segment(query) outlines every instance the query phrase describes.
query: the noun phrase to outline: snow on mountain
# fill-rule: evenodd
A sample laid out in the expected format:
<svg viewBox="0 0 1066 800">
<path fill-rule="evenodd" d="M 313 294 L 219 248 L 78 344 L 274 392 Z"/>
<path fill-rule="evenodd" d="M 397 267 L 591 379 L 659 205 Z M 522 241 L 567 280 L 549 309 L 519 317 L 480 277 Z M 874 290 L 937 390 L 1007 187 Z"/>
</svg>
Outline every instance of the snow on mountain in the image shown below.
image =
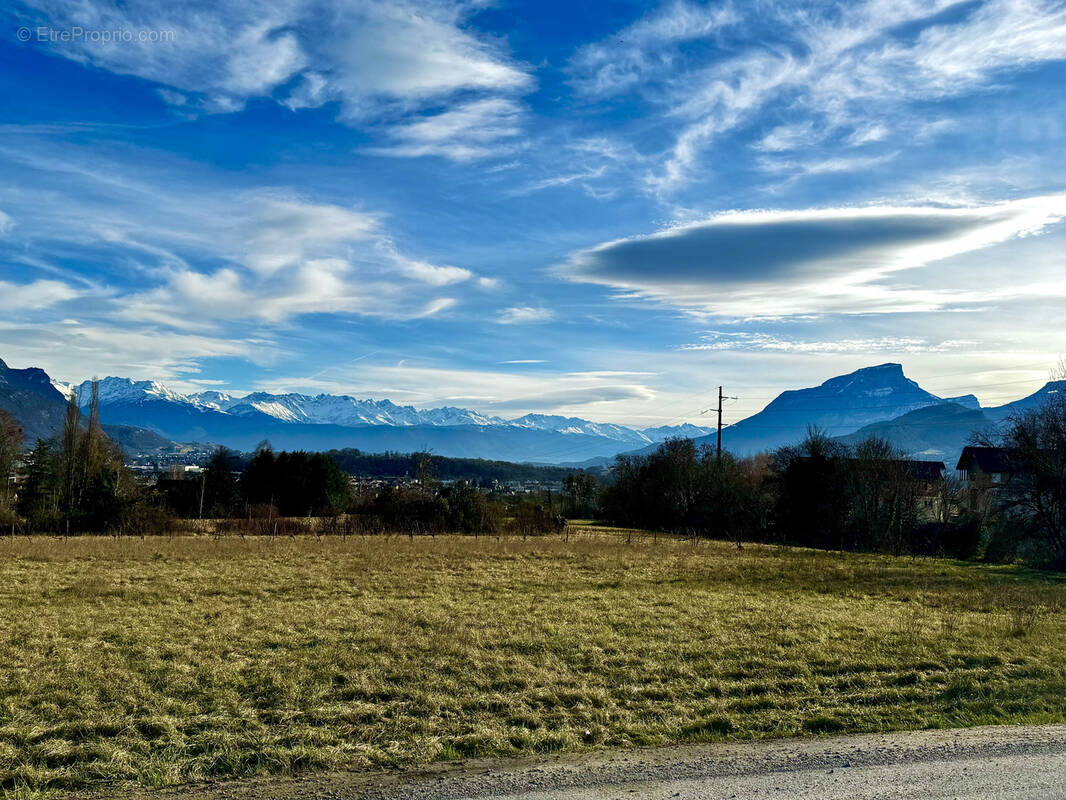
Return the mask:
<svg viewBox="0 0 1066 800">
<path fill-rule="evenodd" d="M 501 436 L 545 443 L 528 452 L 557 452 L 563 439 L 574 441 L 577 449 L 589 450 L 589 443 L 598 442 L 597 447 L 629 452 L 654 447 L 668 437 L 685 436 L 709 443 L 714 437 L 714 428 L 688 424 L 637 429 L 618 424 L 594 422 L 577 417 L 534 413 L 508 419 L 450 406 L 427 409 L 342 395 L 256 392 L 240 396 L 212 390 L 185 396 L 158 382 L 109 377 L 100 382 L 101 407 L 110 411 L 105 420 L 148 427 L 185 440 L 239 441 L 269 434 L 273 438 L 301 434 L 301 442 L 333 441 L 356 436 L 386 448 L 384 429 L 392 429 L 390 442 L 401 439 L 412 447 L 430 446 L 442 437 L 467 437 L 490 430 Z M 830 379 L 816 387 L 783 392 L 760 413 L 725 428 L 725 445 L 738 454 L 768 449 L 802 438 L 809 425 L 817 425 L 831 435 L 845 435 L 873 422 L 892 419 L 912 411 L 945 402 L 906 377 L 900 364 L 882 364 Z M 74 388 L 87 405 L 91 382 L 85 382 Z M 954 399 L 969 408 L 977 407 L 973 396 Z M 556 437 L 549 447 L 546 437 Z"/>
<path fill-rule="evenodd" d="M 657 427 L 642 431 L 618 424 L 590 422 L 584 419 L 559 415 L 529 414 L 510 420 L 462 408 L 448 406 L 426 409 L 398 405 L 389 400 L 375 400 L 328 394 L 308 395 L 297 393 L 278 394 L 255 392 L 242 396 L 211 390 L 188 395 L 175 391 L 156 381 L 137 381 L 109 376 L 99 382 L 101 406 L 123 406 L 162 403 L 185 408 L 190 412 L 213 413 L 242 418 L 258 418 L 262 415 L 284 423 L 358 427 L 363 426 L 440 427 L 473 426 L 514 427 L 561 434 L 599 437 L 638 447 L 674 436 L 706 435 L 711 429 L 690 425 Z M 91 391 L 91 380 L 77 385 L 56 387 L 66 395 L 72 388 L 86 405 Z"/>
<path fill-rule="evenodd" d="M 229 394 L 212 390 L 207 390 L 190 396 L 191 400 L 206 408 L 222 411 L 232 405 L 233 399 Z"/>
<path fill-rule="evenodd" d="M 109 377 L 99 380 L 99 400 L 102 405 L 137 403 L 147 400 L 160 400 L 181 404 L 190 404 L 194 402 L 189 396 L 176 392 L 156 381 L 134 381 L 128 378 Z M 87 405 L 91 396 L 92 380 L 86 380 L 73 388 L 83 405 Z"/>
<path fill-rule="evenodd" d="M 635 445 L 649 443 L 653 440 L 641 432 L 625 426 L 609 423 L 596 423 L 578 418 L 531 413 L 515 419 L 510 420 L 507 424 L 518 427 L 569 434 L 591 435 L 626 442 L 631 442 Z"/>
<path fill-rule="evenodd" d="M 677 437 L 694 438 L 709 435 L 716 430 L 711 427 L 698 426 L 688 423 L 680 425 L 651 427 L 640 431 L 653 442 L 662 442 L 669 438 Z"/>
<path fill-rule="evenodd" d="M 51 379 L 50 383 L 66 400 L 72 393 L 76 394 L 78 387 L 76 384 L 68 383 L 55 379 Z"/>
<path fill-rule="evenodd" d="M 420 410 L 410 406 L 399 406 L 388 400 L 362 400 L 348 396 L 322 394 L 313 396 L 294 393 L 276 395 L 262 392 L 253 393 L 243 397 L 236 397 L 216 392 L 204 392 L 191 396 L 193 401 L 231 414 L 242 415 L 258 412 L 282 421 L 315 424 L 332 424 L 346 426 L 379 425 L 409 426 L 422 425 L 444 426 L 465 425 L 492 425 L 505 424 L 502 419 L 459 408 L 448 407 Z"/>
</svg>

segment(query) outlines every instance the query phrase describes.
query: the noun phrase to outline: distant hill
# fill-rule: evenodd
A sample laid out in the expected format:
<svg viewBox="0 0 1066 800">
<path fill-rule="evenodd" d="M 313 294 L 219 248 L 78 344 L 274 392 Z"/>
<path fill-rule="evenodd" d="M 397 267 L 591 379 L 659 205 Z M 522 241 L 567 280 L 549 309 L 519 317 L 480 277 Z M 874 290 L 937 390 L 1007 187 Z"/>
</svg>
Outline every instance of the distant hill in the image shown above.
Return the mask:
<svg viewBox="0 0 1066 800">
<path fill-rule="evenodd" d="M 841 441 L 853 444 L 870 435 L 876 435 L 886 439 L 913 458 L 943 460 L 950 467 L 954 467 L 963 448 L 970 443 L 975 433 L 993 432 L 1010 418 L 1012 414 L 1036 410 L 1050 397 L 1059 392 L 1066 393 L 1066 381 L 1051 381 L 1033 394 L 1000 406 L 983 408 L 971 401 L 972 395 L 914 411 L 891 420 L 870 424 L 847 436 L 840 437 Z"/>
<path fill-rule="evenodd" d="M 730 425 L 723 432 L 723 447 L 736 455 L 747 455 L 770 450 L 801 440 L 812 425 L 833 436 L 845 435 L 873 422 L 892 419 L 919 408 L 942 403 L 941 399 L 925 390 L 903 374 L 902 364 L 887 363 L 857 370 L 849 374 L 832 378 L 816 387 L 783 392 L 757 414 Z M 716 433 L 694 439 L 699 444 L 716 445 Z M 654 445 L 635 452 L 646 453 L 655 450 Z"/>
<path fill-rule="evenodd" d="M 1049 381 L 1039 390 L 1030 395 L 1003 405 L 984 409 L 986 414 L 995 421 L 1002 421 L 1007 419 L 1014 413 L 1022 413 L 1040 408 L 1053 394 L 1066 393 L 1066 380 Z"/>
<path fill-rule="evenodd" d="M 65 414 L 66 402 L 44 371 L 36 368 L 13 369 L 0 359 L 0 407 L 12 414 L 24 429 L 25 441 L 31 442 L 52 437 L 61 431 Z"/>
<path fill-rule="evenodd" d="M 494 480 L 503 481 L 526 481 L 559 482 L 577 470 L 558 466 L 540 466 L 493 460 L 465 458 L 451 458 L 430 454 L 430 466 L 433 477 L 444 481 L 457 480 L 485 482 Z M 401 477 L 415 477 L 419 470 L 419 458 L 413 454 L 391 453 L 366 453 L 352 449 L 328 451 L 342 470 L 351 475 L 376 478 Z"/>
<path fill-rule="evenodd" d="M 103 424 L 102 428 L 109 438 L 128 454 L 146 454 L 158 452 L 174 452 L 183 451 L 188 448 L 169 440 L 153 431 L 147 429 L 124 425 Z"/>
<path fill-rule="evenodd" d="M 975 432 L 990 430 L 996 424 L 982 410 L 965 407 L 953 402 L 944 403 L 915 410 L 894 419 L 868 424 L 852 434 L 837 438 L 844 443 L 854 445 L 871 436 L 876 436 L 887 440 L 905 453 L 908 458 L 923 460 L 942 460 L 952 469 L 962 451 Z"/>
<path fill-rule="evenodd" d="M 777 447 L 803 438 L 809 426 L 817 426 L 830 435 L 845 435 L 873 422 L 891 419 L 916 409 L 940 403 L 941 399 L 923 389 L 914 381 L 906 377 L 900 364 L 887 363 L 829 379 L 817 387 L 783 392 L 762 411 L 727 428 L 723 433 L 723 446 L 736 453 L 748 454 Z M 713 442 L 712 436 L 699 441 Z"/>
<path fill-rule="evenodd" d="M 63 428 L 66 412 L 67 400 L 44 371 L 36 368 L 13 369 L 0 359 L 0 407 L 12 414 L 24 428 L 24 445 L 28 447 L 39 439 L 49 439 L 60 434 Z M 129 425 L 103 424 L 103 428 L 106 434 L 127 453 L 142 453 L 171 449 L 179 446 L 153 431 Z"/>
</svg>

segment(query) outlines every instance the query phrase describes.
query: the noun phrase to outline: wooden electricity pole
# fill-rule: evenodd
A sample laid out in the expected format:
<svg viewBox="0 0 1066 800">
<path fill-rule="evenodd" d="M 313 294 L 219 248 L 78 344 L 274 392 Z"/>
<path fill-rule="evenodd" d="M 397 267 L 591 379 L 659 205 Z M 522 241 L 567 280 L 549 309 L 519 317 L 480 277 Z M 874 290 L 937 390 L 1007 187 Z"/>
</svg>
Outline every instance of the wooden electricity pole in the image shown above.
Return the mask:
<svg viewBox="0 0 1066 800">
<path fill-rule="evenodd" d="M 723 394 L 723 387 L 719 385 L 718 392 L 717 421 L 717 440 L 716 457 L 720 462 L 722 447 L 722 434 Z"/>
</svg>

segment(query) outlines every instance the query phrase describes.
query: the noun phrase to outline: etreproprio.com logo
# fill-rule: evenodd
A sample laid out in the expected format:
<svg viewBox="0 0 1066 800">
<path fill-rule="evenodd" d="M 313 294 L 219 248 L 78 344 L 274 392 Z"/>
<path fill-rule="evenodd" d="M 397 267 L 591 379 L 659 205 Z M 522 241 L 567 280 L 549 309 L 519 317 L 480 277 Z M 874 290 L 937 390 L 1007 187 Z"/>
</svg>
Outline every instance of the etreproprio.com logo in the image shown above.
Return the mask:
<svg viewBox="0 0 1066 800">
<path fill-rule="evenodd" d="M 175 34 L 174 30 L 122 29 L 100 29 L 77 26 L 62 28 L 47 26 L 28 27 L 24 26 L 16 29 L 16 37 L 19 42 L 58 43 L 80 43 L 101 44 L 124 43 L 166 43 L 175 41 Z"/>
</svg>

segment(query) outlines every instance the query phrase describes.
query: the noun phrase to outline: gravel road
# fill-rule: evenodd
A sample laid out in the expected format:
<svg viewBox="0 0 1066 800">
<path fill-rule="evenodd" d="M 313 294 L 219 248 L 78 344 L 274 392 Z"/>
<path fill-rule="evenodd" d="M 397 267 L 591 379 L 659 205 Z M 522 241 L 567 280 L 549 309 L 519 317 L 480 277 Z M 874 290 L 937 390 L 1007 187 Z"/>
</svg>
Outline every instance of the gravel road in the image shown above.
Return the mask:
<svg viewBox="0 0 1066 800">
<path fill-rule="evenodd" d="M 690 800 L 769 798 L 788 800 L 861 800 L 945 798 L 1025 800 L 1066 799 L 1066 725 L 1030 727 L 996 727 L 733 744 L 719 744 L 597 753 L 535 761 L 473 762 L 444 765 L 413 775 L 326 775 L 297 780 L 253 782 L 212 787 L 191 787 L 148 796 L 204 800 L 452 800 L 494 797 L 498 800 L 609 800 L 635 798 Z"/>
</svg>

